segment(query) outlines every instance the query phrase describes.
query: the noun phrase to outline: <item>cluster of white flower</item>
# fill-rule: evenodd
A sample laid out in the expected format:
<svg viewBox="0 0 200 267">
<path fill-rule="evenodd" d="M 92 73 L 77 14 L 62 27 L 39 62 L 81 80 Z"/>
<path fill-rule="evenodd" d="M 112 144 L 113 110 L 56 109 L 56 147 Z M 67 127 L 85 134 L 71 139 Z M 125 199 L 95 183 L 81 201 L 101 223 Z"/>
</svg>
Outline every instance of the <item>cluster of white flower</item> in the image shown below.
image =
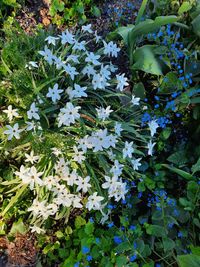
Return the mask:
<svg viewBox="0 0 200 267">
<path fill-rule="evenodd" d="M 28 210 L 37 218 L 45 220 L 50 216 L 55 216 L 60 210 L 61 206 L 67 208 L 81 208 L 85 207 L 89 210 L 100 210 L 104 216 L 104 209 L 106 202 L 105 198 L 101 196 L 93 181 L 92 173 L 87 173 L 87 168 L 82 168 L 90 156 L 92 159 L 101 152 L 107 158 L 108 172 L 96 174 L 102 183 L 101 188 L 107 190 L 107 195 L 109 200 L 119 201 L 125 198 L 127 191 L 127 184 L 124 180 L 123 175 L 124 165 L 128 165 L 133 171 L 138 171 L 141 165 L 142 158 L 136 158 L 138 146 L 136 142 L 129 140 L 126 135 L 127 131 L 123 124 L 114 119 L 116 110 L 112 105 L 112 99 L 107 106 L 101 103 L 106 103 L 95 99 L 91 117 L 94 127 L 87 126 L 79 135 L 70 132 L 70 126 L 79 129 L 84 117 L 83 107 L 85 100 L 90 99 L 97 94 L 96 90 L 100 90 L 99 95 L 103 92 L 120 93 L 129 85 L 128 80 L 124 73 L 115 75 L 117 68 L 110 62 L 103 63 L 104 58 L 111 57 L 117 57 L 120 50 L 113 42 L 106 43 L 95 31 L 93 41 L 99 45 L 103 45 L 103 49 L 99 49 L 96 53 L 88 50 L 87 43 L 83 39 L 85 34 L 94 34 L 90 24 L 82 27 L 81 37 L 73 34 L 67 30 L 57 37 L 49 36 L 45 40 L 51 48 L 45 46 L 44 50 L 38 52 L 42 56 L 43 66 L 54 68 L 58 76 L 56 83 L 42 89 L 37 97 L 32 101 L 24 118 L 24 123 L 14 121 L 13 126 L 7 124 L 4 132 L 8 140 L 19 139 L 22 132 L 30 131 L 35 132 L 39 131 L 44 135 L 41 123 L 41 117 L 51 115 L 51 121 L 55 120 L 53 126 L 64 134 L 70 136 L 70 144 L 66 143 L 67 156 L 63 156 L 62 151 L 55 147 L 51 148 L 53 155 L 58 159 L 48 173 L 46 167 L 40 168 L 41 156 L 35 156 L 33 151 L 29 154 L 25 153 L 25 164 L 21 166 L 19 171 L 14 172 L 20 179 L 22 184 L 35 191 L 36 197 Z M 150 141 L 146 143 L 147 154 L 152 155 L 155 144 L 152 139 L 156 132 L 158 125 L 156 121 L 152 121 L 148 124 L 150 131 Z M 18 109 L 13 109 L 11 104 L 5 111 L 10 123 L 22 116 Z M 130 99 L 130 109 L 140 107 L 140 98 L 132 95 Z M 40 68 L 41 62 L 30 61 L 25 67 L 31 70 Z M 44 188 L 48 194 L 40 196 L 38 188 Z M 36 225 L 31 230 L 39 232 L 40 228 Z M 118 97 L 119 105 L 123 104 Z M 46 114 L 44 109 L 49 110 Z"/>
</svg>

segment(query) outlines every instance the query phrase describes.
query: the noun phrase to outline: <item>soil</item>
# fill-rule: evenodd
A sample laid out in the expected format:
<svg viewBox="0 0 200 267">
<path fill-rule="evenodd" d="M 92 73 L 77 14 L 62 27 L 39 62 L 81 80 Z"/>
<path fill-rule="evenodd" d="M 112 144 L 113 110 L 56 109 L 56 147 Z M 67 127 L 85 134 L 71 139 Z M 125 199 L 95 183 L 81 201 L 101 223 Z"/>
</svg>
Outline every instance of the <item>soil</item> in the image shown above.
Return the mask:
<svg viewBox="0 0 200 267">
<path fill-rule="evenodd" d="M 103 0 L 97 0 L 95 2 L 101 12 L 101 16 L 96 18 L 97 17 L 90 17 L 87 22 L 92 24 L 94 29 L 101 35 L 105 35 L 111 30 L 115 27 L 119 25 L 125 25 L 134 23 L 138 11 L 142 0 L 120 0 L 122 1 L 115 0 L 111 0 L 107 1 Z M 51 18 L 48 13 L 49 13 L 49 0 L 27 0 L 26 5 L 22 7 L 22 8 L 18 13 L 16 18 L 20 26 L 23 30 L 29 34 L 32 34 L 37 27 L 38 24 L 42 24 L 45 28 L 52 27 L 52 23 Z"/>
</svg>

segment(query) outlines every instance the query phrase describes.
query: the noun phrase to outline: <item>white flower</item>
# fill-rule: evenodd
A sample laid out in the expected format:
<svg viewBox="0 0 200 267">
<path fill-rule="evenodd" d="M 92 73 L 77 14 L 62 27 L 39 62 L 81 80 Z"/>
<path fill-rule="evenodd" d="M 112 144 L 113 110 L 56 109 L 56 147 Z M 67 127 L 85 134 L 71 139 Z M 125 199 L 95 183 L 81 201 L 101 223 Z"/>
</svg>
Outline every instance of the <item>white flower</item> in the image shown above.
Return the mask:
<svg viewBox="0 0 200 267">
<path fill-rule="evenodd" d="M 28 68 L 30 70 L 34 68 L 38 68 L 38 63 L 34 61 L 29 61 L 25 66 L 25 68 Z"/>
<path fill-rule="evenodd" d="M 60 70 L 60 69 L 65 67 L 65 65 L 61 58 L 59 57 L 54 56 L 53 58 L 54 60 L 54 64 L 55 64 L 57 69 Z"/>
<path fill-rule="evenodd" d="M 152 141 L 151 139 L 147 145 L 148 151 L 148 155 L 151 155 L 151 157 L 153 153 L 153 149 L 156 144 L 157 143 L 152 143 Z"/>
<path fill-rule="evenodd" d="M 32 119 L 33 118 L 37 120 L 41 119 L 40 118 L 40 116 L 38 114 L 38 107 L 37 109 L 36 105 L 34 101 L 31 105 L 30 110 L 29 108 L 29 112 L 28 110 L 27 113 L 28 119 Z"/>
<path fill-rule="evenodd" d="M 106 66 L 101 65 L 100 75 L 103 77 L 105 78 L 103 79 L 109 80 L 110 78 L 111 73 L 109 69 L 110 68 L 109 65 L 104 65 Z"/>
<path fill-rule="evenodd" d="M 71 66 L 72 65 L 68 64 L 64 66 L 65 71 L 69 74 L 71 79 L 74 80 L 75 76 L 75 75 L 79 74 L 76 70 L 76 68 Z"/>
<path fill-rule="evenodd" d="M 76 195 L 72 195 L 71 199 L 73 207 L 74 208 L 81 208 L 84 206 L 79 202 L 81 202 L 81 198 L 80 197 Z"/>
<path fill-rule="evenodd" d="M 99 89 L 105 89 L 107 85 L 108 86 L 110 85 L 105 78 L 105 77 L 99 74 L 95 74 L 93 77 L 92 83 L 94 90 Z"/>
<path fill-rule="evenodd" d="M 75 123 L 75 120 L 80 118 L 80 113 L 79 115 L 78 111 L 81 107 L 80 106 L 76 106 L 76 107 L 70 102 L 68 102 L 65 107 L 60 110 L 60 112 L 58 116 L 58 127 L 61 127 L 61 125 L 69 126 L 71 124 Z"/>
<path fill-rule="evenodd" d="M 53 154 L 56 156 L 62 155 L 61 149 L 60 151 L 58 148 L 54 147 L 55 148 L 51 148 Z"/>
<path fill-rule="evenodd" d="M 35 233 L 39 234 L 45 233 L 45 230 L 35 225 L 34 226 L 30 226 L 31 232 L 33 233 L 37 232 Z"/>
<path fill-rule="evenodd" d="M 157 120 L 153 120 L 149 122 L 148 121 L 148 125 L 150 129 L 151 135 L 152 138 L 156 132 L 156 131 L 159 126 L 156 121 Z"/>
<path fill-rule="evenodd" d="M 46 96 L 51 98 L 53 102 L 54 103 L 58 102 L 56 101 L 59 100 L 61 99 L 60 93 L 64 92 L 63 91 L 62 89 L 58 89 L 58 85 L 57 83 L 52 87 L 54 88 L 49 88 L 48 92 Z"/>
<path fill-rule="evenodd" d="M 133 168 L 134 170 L 138 170 L 138 169 L 141 165 L 140 161 L 141 161 L 142 158 L 137 158 L 139 159 L 135 159 L 130 162 L 133 164 Z"/>
<path fill-rule="evenodd" d="M 95 40 L 97 44 L 101 39 L 101 36 L 98 35 L 96 30 L 94 34 L 95 36 Z"/>
<path fill-rule="evenodd" d="M 78 142 L 79 146 L 78 144 L 78 148 L 83 149 L 81 150 L 85 152 L 88 150 L 86 149 L 91 149 L 93 146 L 91 140 L 87 134 L 85 137 L 84 135 L 84 138 L 79 139 Z"/>
<path fill-rule="evenodd" d="M 123 156 L 124 160 L 127 156 L 130 158 L 132 158 L 132 153 L 134 152 L 133 143 L 134 142 L 130 142 L 130 143 L 126 141 L 125 144 L 125 146 L 122 152 L 123 152 Z"/>
<path fill-rule="evenodd" d="M 34 216 L 41 217 L 39 216 L 43 216 L 44 213 L 45 215 L 46 209 L 45 205 L 46 201 L 39 202 L 37 199 L 34 199 L 31 207 L 28 208 L 28 211 L 32 211 Z"/>
<path fill-rule="evenodd" d="M 36 163 L 40 158 L 40 156 L 34 156 L 34 151 L 31 151 L 30 155 L 26 153 L 25 154 L 26 159 L 25 162 L 31 162 L 33 165 L 35 161 Z"/>
<path fill-rule="evenodd" d="M 114 189 L 118 180 L 118 176 L 114 176 L 111 178 L 108 176 L 103 177 L 105 178 L 106 182 L 101 185 L 103 189 L 106 189 L 113 190 L 113 187 Z"/>
<path fill-rule="evenodd" d="M 101 202 L 104 198 L 105 197 L 97 196 L 97 192 L 94 193 L 90 196 L 88 198 L 88 202 L 86 203 L 86 207 L 89 211 L 93 209 L 94 210 L 100 210 L 101 208 L 101 204 L 102 206 Z"/>
<path fill-rule="evenodd" d="M 92 25 L 91 24 L 87 24 L 89 25 L 82 26 L 82 30 L 83 32 L 87 32 L 91 34 L 92 32 L 93 34 L 93 30 L 91 29 Z"/>
<path fill-rule="evenodd" d="M 93 152 L 102 151 L 103 151 L 104 148 L 107 149 L 111 146 L 111 139 L 109 135 L 107 135 L 107 129 L 101 130 L 103 129 L 101 129 L 97 131 L 92 133 L 92 136 L 90 137 L 90 141 L 92 144 L 93 148 Z"/>
<path fill-rule="evenodd" d="M 92 52 L 90 52 L 87 54 L 87 58 L 86 56 L 85 62 L 88 62 L 93 64 L 94 65 L 101 65 L 101 64 L 98 60 L 100 57 L 100 55 L 96 55 Z"/>
<path fill-rule="evenodd" d="M 32 121 L 30 122 L 26 122 L 27 126 L 26 129 L 27 131 L 31 131 L 31 130 L 35 131 L 38 126 L 38 130 L 42 130 L 42 128 L 39 122 Z"/>
<path fill-rule="evenodd" d="M 89 78 L 90 78 L 90 77 L 95 75 L 96 73 L 96 72 L 93 66 L 91 65 L 86 65 L 82 71 L 83 74 L 86 75 L 86 73 Z"/>
<path fill-rule="evenodd" d="M 105 108 L 98 108 L 100 109 L 96 108 L 98 118 L 103 120 L 104 121 L 108 118 L 111 112 L 113 112 L 113 110 L 109 109 L 112 107 L 108 106 L 105 110 Z"/>
<path fill-rule="evenodd" d="M 84 161 L 86 157 L 84 156 L 84 152 L 82 151 L 78 151 L 77 147 L 75 145 L 73 148 L 75 154 L 73 156 L 73 160 L 81 164 L 82 162 L 83 161 Z"/>
<path fill-rule="evenodd" d="M 14 136 L 16 139 L 20 139 L 20 135 L 19 134 L 24 130 L 20 129 L 19 130 L 19 126 L 17 122 L 13 127 L 9 125 L 6 125 L 6 126 L 8 130 L 4 131 L 4 134 L 8 135 L 8 140 L 11 140 Z"/>
<path fill-rule="evenodd" d="M 124 165 L 119 163 L 119 162 L 120 161 L 116 160 L 115 159 L 114 164 L 111 169 L 110 171 L 113 175 L 118 177 L 119 176 L 122 174 L 123 169 Z"/>
<path fill-rule="evenodd" d="M 49 36 L 44 40 L 48 42 L 48 44 L 53 44 L 55 47 L 56 43 L 56 40 L 60 39 L 57 37 Z"/>
<path fill-rule="evenodd" d="M 22 177 L 22 182 L 25 184 L 29 184 L 31 190 L 33 190 L 34 186 L 34 184 L 41 185 L 39 186 L 43 185 L 43 181 L 40 178 L 41 175 L 42 177 L 43 172 L 37 172 L 37 170 L 33 165 L 29 170 L 26 176 L 24 175 L 23 179 Z"/>
<path fill-rule="evenodd" d="M 79 57 L 79 55 L 70 55 L 68 56 L 66 61 L 68 62 L 69 61 L 73 61 L 75 63 L 79 64 L 80 63 L 78 59 Z"/>
<path fill-rule="evenodd" d="M 84 51 L 86 51 L 85 45 L 86 43 L 86 41 L 80 41 L 82 42 L 75 41 L 75 43 L 73 47 L 73 50 Z"/>
<path fill-rule="evenodd" d="M 117 81 L 117 89 L 120 89 L 118 90 L 123 91 L 124 87 L 129 85 L 127 81 L 128 79 L 125 77 L 123 76 L 126 74 L 121 74 L 123 75 L 116 75 Z"/>
<path fill-rule="evenodd" d="M 118 46 L 112 42 L 112 41 L 107 44 L 105 41 L 103 41 L 104 45 L 104 54 L 109 56 L 116 57 L 118 56 L 118 52 L 120 51 L 120 48 L 116 47 Z"/>
<path fill-rule="evenodd" d="M 70 86 L 67 90 L 68 95 L 69 93 L 69 98 L 71 99 L 76 98 L 87 97 L 87 93 L 85 92 L 87 89 L 87 87 L 82 87 L 79 85 L 75 83 L 74 85 L 74 89 L 73 91 L 71 87 Z"/>
<path fill-rule="evenodd" d="M 120 123 L 116 122 L 115 125 L 114 130 L 115 128 L 115 134 L 119 136 L 121 136 L 121 132 L 123 131 L 122 126 Z"/>
<path fill-rule="evenodd" d="M 131 103 L 134 105 L 139 105 L 140 98 L 139 97 L 135 97 L 133 94 L 132 97 Z"/>
<path fill-rule="evenodd" d="M 49 176 L 45 177 L 43 181 L 43 185 L 46 186 L 50 191 L 54 185 L 55 187 L 56 185 L 57 184 L 54 176 Z"/>
<path fill-rule="evenodd" d="M 8 118 L 10 122 L 13 120 L 13 117 L 18 117 L 19 115 L 17 111 L 19 110 L 17 109 L 12 109 L 12 105 L 9 105 L 7 109 L 2 111 L 5 113 L 6 113 Z"/>
<path fill-rule="evenodd" d="M 84 178 L 83 178 L 79 176 L 78 178 L 79 179 L 75 181 L 75 184 L 78 186 L 76 190 L 77 192 L 81 190 L 82 190 L 83 194 L 84 193 L 88 192 L 88 190 L 91 186 L 90 182 L 89 184 L 90 178 L 90 176 L 88 176 Z"/>
<path fill-rule="evenodd" d="M 75 43 L 75 39 L 74 35 L 67 30 L 64 32 L 62 32 L 62 35 L 59 35 L 61 39 L 61 43 L 63 44 L 70 43 L 68 44 L 73 44 Z"/>
<path fill-rule="evenodd" d="M 54 57 L 51 50 L 47 48 L 47 47 L 46 45 L 44 51 L 39 51 L 38 53 L 43 56 L 46 61 L 51 65 L 53 64 L 53 59 Z"/>
</svg>

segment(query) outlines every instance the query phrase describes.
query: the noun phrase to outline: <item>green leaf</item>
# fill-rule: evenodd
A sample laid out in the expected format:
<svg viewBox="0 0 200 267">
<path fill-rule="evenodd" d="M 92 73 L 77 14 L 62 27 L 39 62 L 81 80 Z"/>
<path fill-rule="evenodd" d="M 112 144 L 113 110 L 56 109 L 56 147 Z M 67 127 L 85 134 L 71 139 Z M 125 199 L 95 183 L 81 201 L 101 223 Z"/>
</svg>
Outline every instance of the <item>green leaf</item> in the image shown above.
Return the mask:
<svg viewBox="0 0 200 267">
<path fill-rule="evenodd" d="M 9 233 L 9 235 L 15 235 L 16 233 L 25 234 L 27 230 L 27 229 L 22 220 L 23 219 L 19 219 L 18 221 L 13 223 L 12 227 Z"/>
<path fill-rule="evenodd" d="M 128 251 L 132 249 L 130 243 L 128 242 L 124 242 L 120 244 L 115 248 L 115 251 L 118 253 L 125 253 L 123 252 Z"/>
<path fill-rule="evenodd" d="M 167 158 L 167 161 L 172 162 L 174 164 L 175 164 L 180 167 L 184 165 L 188 160 L 186 156 L 185 157 L 185 152 L 184 150 L 182 151 L 178 151 L 174 153 Z"/>
<path fill-rule="evenodd" d="M 130 56 L 132 57 L 133 52 L 136 42 L 137 38 L 142 36 L 142 35 L 150 33 L 155 31 L 160 28 L 160 27 L 165 25 L 170 24 L 177 21 L 177 17 L 175 16 L 159 16 L 154 20 L 148 19 L 142 22 L 141 22 L 132 29 L 133 30 L 128 31 L 128 45 Z M 131 66 L 132 64 L 132 60 L 130 60 Z"/>
<path fill-rule="evenodd" d="M 178 11 L 178 14 L 181 15 L 186 12 L 187 12 L 193 7 L 191 3 L 189 2 L 183 2 Z"/>
<path fill-rule="evenodd" d="M 140 8 L 138 12 L 138 13 L 135 23 L 136 25 L 140 22 L 146 8 L 148 1 L 149 0 L 143 0 Z"/>
<path fill-rule="evenodd" d="M 167 168 L 173 172 L 174 172 L 176 173 L 182 177 L 187 180 L 194 180 L 195 178 L 190 174 L 177 168 L 173 167 L 171 167 L 167 164 L 162 164 L 162 166 Z"/>
<path fill-rule="evenodd" d="M 94 231 L 94 227 L 93 223 L 89 222 L 85 225 L 85 229 L 84 230 L 87 235 L 89 235 L 93 233 Z"/>
<path fill-rule="evenodd" d="M 92 6 L 91 9 L 91 13 L 96 17 L 100 17 L 101 16 L 101 12 L 99 8 L 96 6 Z"/>
<path fill-rule="evenodd" d="M 170 137 L 171 133 L 171 128 L 170 127 L 166 127 L 162 132 L 162 136 L 164 140 L 166 140 Z"/>
<path fill-rule="evenodd" d="M 200 256 L 191 254 L 192 255 L 181 255 L 177 256 L 177 260 L 179 267 L 199 267 L 200 265 Z"/>
<path fill-rule="evenodd" d="M 75 220 L 75 226 L 77 229 L 82 228 L 80 227 L 86 224 L 86 220 L 80 216 L 77 216 Z"/>
<path fill-rule="evenodd" d="M 149 225 L 146 230 L 147 234 L 157 237 L 166 237 L 167 233 L 167 231 L 164 227 L 157 225 Z"/>
<path fill-rule="evenodd" d="M 192 25 L 194 33 L 199 37 L 200 37 L 200 26 L 199 28 L 200 22 L 200 14 L 192 21 Z"/>
<path fill-rule="evenodd" d="M 159 58 L 155 53 L 154 50 L 158 47 L 155 45 L 144 45 L 136 50 L 134 54 L 133 52 L 133 64 L 131 67 L 132 70 L 141 70 L 147 73 L 150 73 L 156 75 L 163 75 L 162 69 L 163 65 L 161 60 Z"/>
<path fill-rule="evenodd" d="M 128 260 L 126 256 L 118 256 L 116 259 L 116 266 L 120 267 L 124 267 Z"/>
<path fill-rule="evenodd" d="M 23 185 L 20 190 L 19 189 L 15 196 L 12 197 L 8 205 L 6 206 L 1 215 L 2 215 L 2 217 L 6 214 L 9 209 L 17 202 L 20 197 L 24 192 L 28 186 L 27 184 L 25 185 Z"/>
<path fill-rule="evenodd" d="M 175 245 L 175 243 L 172 239 L 168 238 L 164 238 L 162 239 L 163 243 L 163 246 L 165 251 L 171 250 L 170 251 L 174 249 Z"/>
<path fill-rule="evenodd" d="M 140 83 L 136 83 L 133 88 L 133 92 L 135 96 L 140 98 L 143 99 L 146 97 L 146 93 L 145 88 L 142 82 L 138 82 Z"/>
</svg>

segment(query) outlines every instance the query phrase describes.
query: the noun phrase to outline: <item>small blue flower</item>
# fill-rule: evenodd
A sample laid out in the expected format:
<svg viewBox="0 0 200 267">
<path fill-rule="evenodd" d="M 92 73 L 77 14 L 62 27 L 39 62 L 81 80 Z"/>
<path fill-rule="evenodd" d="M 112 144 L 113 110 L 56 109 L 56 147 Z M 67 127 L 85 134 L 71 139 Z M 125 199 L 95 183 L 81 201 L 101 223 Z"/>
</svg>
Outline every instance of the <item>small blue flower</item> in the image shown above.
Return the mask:
<svg viewBox="0 0 200 267">
<path fill-rule="evenodd" d="M 74 264 L 74 267 L 79 267 L 80 262 L 78 262 Z"/>
<path fill-rule="evenodd" d="M 87 261 L 91 261 L 93 259 L 91 255 L 89 255 L 86 257 Z"/>
<path fill-rule="evenodd" d="M 111 228 L 114 226 L 114 223 L 112 222 L 108 224 L 108 227 Z"/>
<path fill-rule="evenodd" d="M 122 239 L 118 236 L 114 236 L 114 241 L 117 245 L 118 244 L 122 243 Z"/>
<path fill-rule="evenodd" d="M 132 262 L 136 260 L 137 256 L 136 254 L 132 255 L 130 258 L 130 262 Z"/>
<path fill-rule="evenodd" d="M 85 254 L 89 253 L 90 249 L 88 247 L 84 246 L 83 245 L 82 252 L 84 254 Z"/>
<path fill-rule="evenodd" d="M 136 226 L 134 225 L 132 225 L 128 228 L 133 231 L 136 230 Z"/>
</svg>

